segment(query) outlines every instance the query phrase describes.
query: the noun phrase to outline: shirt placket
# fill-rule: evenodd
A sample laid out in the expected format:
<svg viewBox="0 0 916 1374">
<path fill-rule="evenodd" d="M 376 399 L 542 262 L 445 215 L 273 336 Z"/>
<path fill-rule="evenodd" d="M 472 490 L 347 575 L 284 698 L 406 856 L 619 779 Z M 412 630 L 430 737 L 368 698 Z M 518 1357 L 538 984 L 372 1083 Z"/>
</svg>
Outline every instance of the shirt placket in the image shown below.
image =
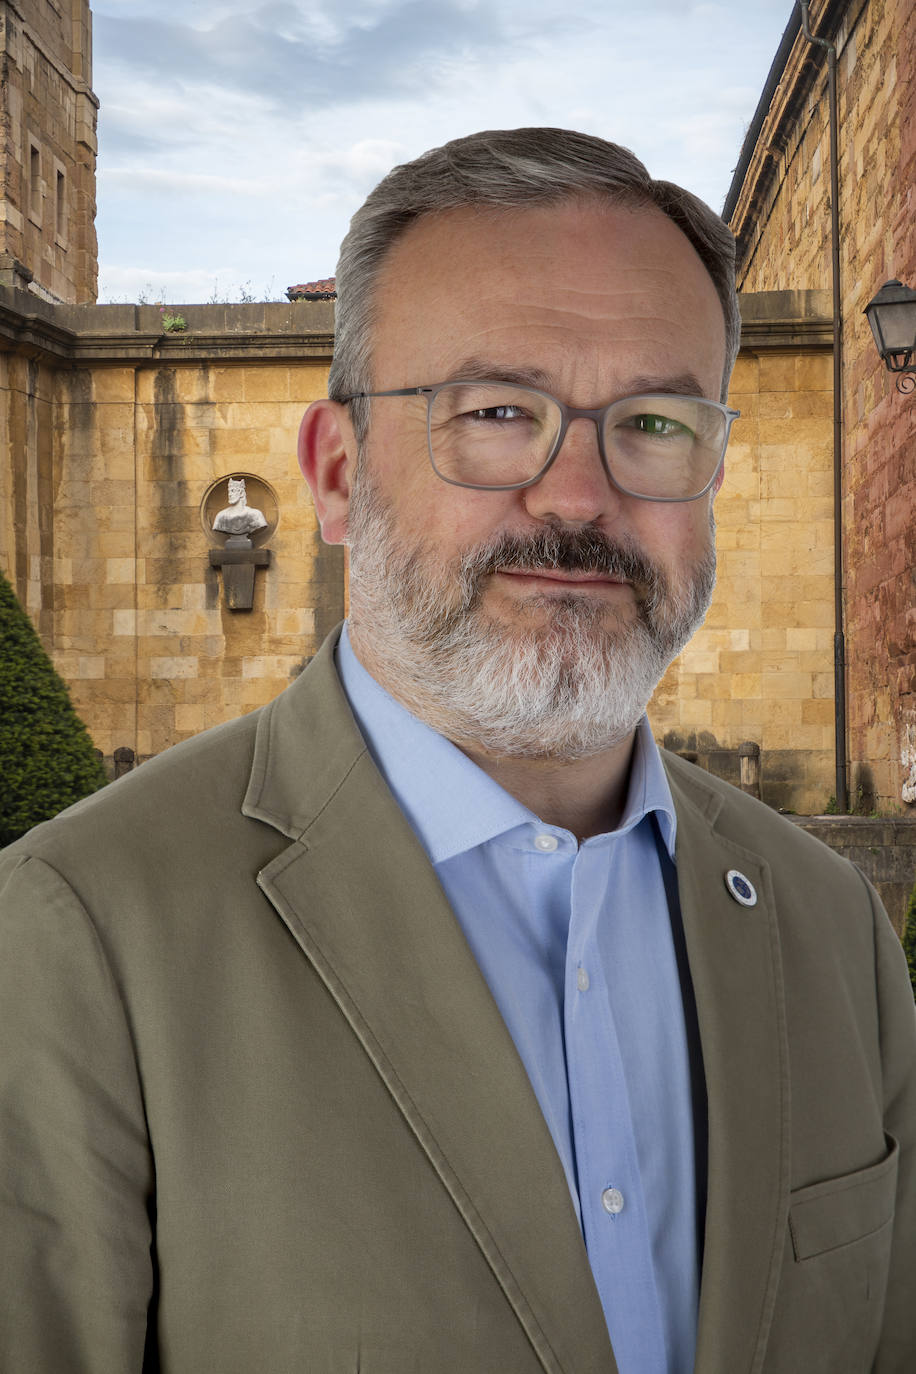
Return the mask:
<svg viewBox="0 0 916 1374">
<path fill-rule="evenodd" d="M 666 1360 L 647 1218 L 623 1064 L 613 1014 L 613 967 L 606 968 L 598 951 L 598 922 L 607 918 L 608 893 L 612 893 L 613 839 L 581 847 L 572 870 L 570 923 L 565 977 L 564 1022 L 573 1136 L 582 1224 L 585 1241 L 621 1374 L 666 1374 Z"/>
</svg>

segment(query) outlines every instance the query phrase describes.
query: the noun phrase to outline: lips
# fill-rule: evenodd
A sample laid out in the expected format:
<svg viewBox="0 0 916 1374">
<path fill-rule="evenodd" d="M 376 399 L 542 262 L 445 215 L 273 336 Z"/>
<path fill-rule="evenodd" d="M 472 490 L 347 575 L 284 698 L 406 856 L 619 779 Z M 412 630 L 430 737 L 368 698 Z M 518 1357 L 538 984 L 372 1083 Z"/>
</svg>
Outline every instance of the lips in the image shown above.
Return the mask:
<svg viewBox="0 0 916 1374">
<path fill-rule="evenodd" d="M 604 573 L 568 572 L 553 569 L 525 568 L 512 569 L 500 568 L 499 571 L 506 575 L 540 577 L 563 581 L 604 581 L 615 582 L 624 580 Z"/>
<path fill-rule="evenodd" d="M 501 575 L 550 581 L 560 584 L 577 586 L 587 584 L 614 585 L 629 585 L 626 579 L 613 576 L 603 572 L 568 572 L 551 568 L 514 568 L 500 567 L 495 570 Z"/>
</svg>

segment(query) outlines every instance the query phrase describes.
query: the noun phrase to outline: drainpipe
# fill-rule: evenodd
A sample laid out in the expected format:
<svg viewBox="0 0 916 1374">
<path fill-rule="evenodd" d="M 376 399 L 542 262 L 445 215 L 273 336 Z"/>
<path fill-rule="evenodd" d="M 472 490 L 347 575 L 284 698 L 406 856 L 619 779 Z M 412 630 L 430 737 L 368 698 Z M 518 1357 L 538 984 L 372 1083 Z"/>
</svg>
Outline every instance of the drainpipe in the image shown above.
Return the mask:
<svg viewBox="0 0 916 1374">
<path fill-rule="evenodd" d="M 834 657 L 835 707 L 835 790 L 837 811 L 842 814 L 848 813 L 845 658 L 843 589 L 842 458 L 842 316 L 841 312 L 837 94 L 836 83 L 836 46 L 811 34 L 809 23 L 809 0 L 799 0 L 803 36 L 811 43 L 826 50 L 828 63 L 828 105 L 829 111 L 833 317 L 834 481 L 834 591 L 835 613 Z"/>
</svg>

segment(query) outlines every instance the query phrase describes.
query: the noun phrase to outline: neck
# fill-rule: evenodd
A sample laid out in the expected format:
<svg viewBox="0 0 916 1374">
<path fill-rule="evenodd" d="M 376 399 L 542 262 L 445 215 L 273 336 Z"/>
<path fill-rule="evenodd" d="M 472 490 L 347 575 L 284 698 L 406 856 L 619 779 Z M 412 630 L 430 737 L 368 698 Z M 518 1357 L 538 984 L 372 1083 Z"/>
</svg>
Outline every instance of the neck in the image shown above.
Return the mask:
<svg viewBox="0 0 916 1374">
<path fill-rule="evenodd" d="M 572 760 L 505 757 L 495 757 L 474 749 L 462 741 L 453 741 L 476 764 L 502 787 L 545 822 L 568 830 L 580 840 L 614 829 L 620 821 L 626 800 L 635 737 L 631 735 L 623 742 L 588 758 Z"/>
<path fill-rule="evenodd" d="M 489 752 L 474 739 L 457 730 L 449 720 L 437 712 L 433 719 L 421 702 L 403 692 L 351 624 L 350 644 L 363 666 L 395 700 L 451 742 L 502 787 L 546 823 L 566 829 L 580 840 L 614 829 L 619 822 L 625 804 L 636 733 L 632 730 L 622 741 L 586 758 L 575 758 L 506 755 Z"/>
</svg>

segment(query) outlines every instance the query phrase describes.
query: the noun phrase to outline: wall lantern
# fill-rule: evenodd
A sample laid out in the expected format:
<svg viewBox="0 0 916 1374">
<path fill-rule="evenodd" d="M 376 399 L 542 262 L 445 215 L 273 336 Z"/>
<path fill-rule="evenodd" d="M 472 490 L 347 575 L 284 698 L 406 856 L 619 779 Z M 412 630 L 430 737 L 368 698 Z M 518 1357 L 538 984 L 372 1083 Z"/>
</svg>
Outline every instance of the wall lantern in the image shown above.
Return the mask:
<svg viewBox="0 0 916 1374">
<path fill-rule="evenodd" d="M 916 353 L 916 292 L 895 279 L 885 283 L 865 308 L 878 351 L 887 369 L 898 375 L 896 385 L 899 392 L 906 393 L 916 390 L 916 365 L 913 360 Z"/>
</svg>

